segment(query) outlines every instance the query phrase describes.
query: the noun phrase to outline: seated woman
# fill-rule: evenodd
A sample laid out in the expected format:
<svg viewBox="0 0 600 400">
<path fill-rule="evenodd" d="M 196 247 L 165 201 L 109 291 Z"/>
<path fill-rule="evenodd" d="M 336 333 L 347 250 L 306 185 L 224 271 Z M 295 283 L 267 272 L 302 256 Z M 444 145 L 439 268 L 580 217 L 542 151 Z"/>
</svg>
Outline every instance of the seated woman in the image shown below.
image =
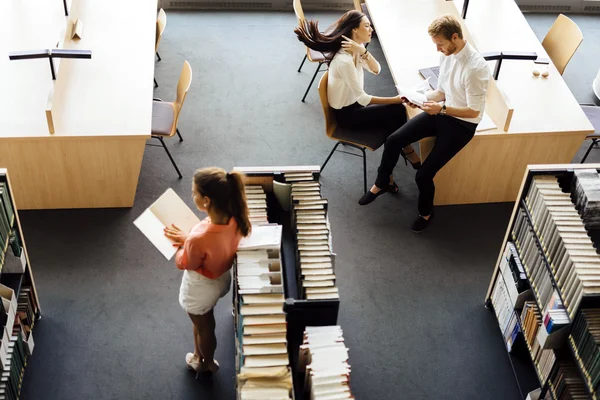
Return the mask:
<svg viewBox="0 0 600 400">
<path fill-rule="evenodd" d="M 407 120 L 405 107 L 400 97 L 380 97 L 367 94 L 364 89 L 364 68 L 376 75 L 381 71 L 380 64 L 363 45 L 370 42 L 373 29 L 367 17 L 359 11 L 354 10 L 346 12 L 336 23 L 333 30 L 323 33 L 318 30 L 318 21 L 307 21 L 294 30 L 299 40 L 312 49 L 323 53 L 329 65 L 328 100 L 340 127 L 364 130 L 367 135 L 369 129 L 383 130 L 389 135 L 405 124 Z M 403 157 L 410 162 L 414 169 L 420 168 L 421 161 L 410 144 L 402 149 Z M 390 186 L 384 190 L 395 193 L 399 190 L 390 175 Z"/>
</svg>

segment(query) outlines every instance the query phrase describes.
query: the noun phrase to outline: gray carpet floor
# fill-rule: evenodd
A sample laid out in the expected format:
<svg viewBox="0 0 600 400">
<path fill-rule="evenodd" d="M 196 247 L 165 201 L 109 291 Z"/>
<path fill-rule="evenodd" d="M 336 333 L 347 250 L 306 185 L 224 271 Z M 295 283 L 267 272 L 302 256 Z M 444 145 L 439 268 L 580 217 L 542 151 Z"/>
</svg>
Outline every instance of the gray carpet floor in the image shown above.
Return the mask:
<svg viewBox="0 0 600 400">
<path fill-rule="evenodd" d="M 34 331 L 36 347 L 25 374 L 22 395 L 24 400 L 117 399 L 234 399 L 233 330 L 229 296 L 216 306 L 218 345 L 216 356 L 223 368 L 211 382 L 198 381 L 185 369 L 184 355 L 193 348 L 191 323 L 177 302 L 181 272 L 163 258 L 131 222 L 169 186 L 176 190 L 191 207 L 191 178 L 196 168 L 216 165 L 229 169 L 235 166 L 321 164 L 334 144 L 325 136 L 323 118 L 315 87 L 304 104 L 299 102 L 315 67 L 306 64 L 300 74 L 296 72 L 304 51 L 291 32 L 296 21 L 292 13 L 168 12 L 168 24 L 159 50 L 164 61 L 156 63 L 157 97 L 172 101 L 183 60 L 191 62 L 194 78 L 178 125 L 186 141 L 168 140 L 168 144 L 185 177 L 180 181 L 162 148 L 147 147 L 133 209 L 30 211 L 20 213 L 44 316 Z M 483 307 L 483 300 L 511 210 L 511 204 L 440 207 L 429 231 L 415 236 L 408 227 L 416 214 L 417 191 L 412 169 L 399 164 L 394 173 L 402 191 L 398 197 L 386 195 L 369 207 L 359 207 L 357 201 L 362 193 L 362 175 L 360 159 L 336 153 L 322 175 L 323 191 L 329 202 L 341 303 L 339 323 L 344 329 L 352 367 L 352 389 L 357 399 L 518 399 L 518 391 L 493 313 Z M 600 63 L 598 47 L 598 17 L 576 17 L 587 38 L 564 75 L 579 101 L 590 101 L 591 82 Z M 393 83 L 376 39 L 369 48 L 385 67 L 382 75 L 367 79 L 367 92 L 380 95 L 394 95 Z M 527 15 L 540 38 L 555 18 L 548 16 Z M 380 151 L 368 155 L 369 181 L 373 181 Z M 330 23 L 336 14 L 306 14 Z M 589 159 L 599 161 L 600 152 Z"/>
</svg>

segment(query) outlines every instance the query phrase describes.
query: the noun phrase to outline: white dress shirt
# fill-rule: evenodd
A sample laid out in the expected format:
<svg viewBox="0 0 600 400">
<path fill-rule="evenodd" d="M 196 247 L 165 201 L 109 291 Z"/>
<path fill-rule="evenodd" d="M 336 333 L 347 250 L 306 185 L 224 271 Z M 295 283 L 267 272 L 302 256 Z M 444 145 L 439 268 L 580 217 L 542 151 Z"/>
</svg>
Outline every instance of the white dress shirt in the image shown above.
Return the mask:
<svg viewBox="0 0 600 400">
<path fill-rule="evenodd" d="M 479 115 L 475 118 L 458 118 L 465 121 L 477 124 L 481 121 L 484 111 L 486 94 L 491 74 L 484 58 L 467 42 L 462 50 L 458 53 L 447 56 L 441 55 L 440 72 L 438 80 L 438 91 L 445 93 L 445 103 L 447 107 L 467 107 L 473 110 L 479 111 Z"/>
<path fill-rule="evenodd" d="M 372 96 L 367 94 L 364 90 L 364 68 L 376 75 L 376 73 L 370 69 L 366 61 L 358 57 L 355 65 L 354 56 L 343 49 L 340 49 L 333 58 L 329 66 L 328 93 L 328 101 L 330 106 L 335 109 L 340 109 L 358 102 L 360 105 L 365 106 L 371 102 Z M 378 71 L 380 67 L 378 63 Z"/>
</svg>

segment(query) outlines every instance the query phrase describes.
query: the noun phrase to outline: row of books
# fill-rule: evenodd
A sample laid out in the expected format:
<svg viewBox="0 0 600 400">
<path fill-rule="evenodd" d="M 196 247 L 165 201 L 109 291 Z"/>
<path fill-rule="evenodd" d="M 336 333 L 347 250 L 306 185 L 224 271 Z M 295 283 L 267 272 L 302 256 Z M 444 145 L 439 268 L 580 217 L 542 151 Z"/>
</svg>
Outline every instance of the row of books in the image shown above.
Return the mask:
<svg viewBox="0 0 600 400">
<path fill-rule="evenodd" d="M 10 341 L 7 346 L 7 351 L 8 363 L 3 365 L 3 370 L 0 379 L 0 400 L 18 400 L 20 395 L 24 371 L 27 364 L 27 359 L 30 354 L 29 348 L 24 339 L 24 335 L 18 321 L 14 326 L 11 332 Z"/>
<path fill-rule="evenodd" d="M 544 254 L 550 265 L 555 282 L 562 292 L 562 299 L 571 319 L 575 316 L 577 310 L 584 296 L 595 296 L 600 295 L 600 257 L 596 251 L 577 210 L 571 200 L 571 196 L 577 196 L 576 192 L 569 194 L 562 191 L 556 178 L 548 176 L 535 176 L 527 195 L 526 204 L 531 216 L 531 220 L 543 249 Z M 576 173 L 574 179 L 576 185 L 578 181 Z"/>
<path fill-rule="evenodd" d="M 322 197 L 320 184 L 313 173 L 309 172 L 284 173 L 285 182 L 291 184 L 292 212 L 297 244 L 299 287 L 302 298 L 309 300 L 322 300 L 339 299 L 339 292 L 336 286 L 336 276 L 334 270 L 335 256 L 332 251 L 330 229 L 327 213 L 327 200 Z"/>
<path fill-rule="evenodd" d="M 574 171 L 574 178 L 571 185 L 571 196 L 576 208 L 577 209 L 586 228 L 591 229 L 596 229 L 600 228 L 600 176 L 595 169 L 590 169 L 586 170 L 578 170 Z"/>
<path fill-rule="evenodd" d="M 543 349 L 537 337 L 541 328 L 541 321 L 540 312 L 535 301 L 525 301 L 521 316 L 521 322 L 523 329 L 523 334 L 542 385 L 548 378 L 556 359 L 555 351 L 551 349 Z"/>
<path fill-rule="evenodd" d="M 561 299 L 559 294 L 554 286 L 550 270 L 537 241 L 535 232 L 529 220 L 526 212 L 523 208 L 519 208 L 512 233 L 521 261 L 524 266 L 536 299 L 539 305 L 548 317 L 545 324 L 551 326 L 547 333 L 550 333 L 569 324 L 570 322 L 569 316 Z M 562 291 L 563 299 L 573 302 L 577 291 Z"/>
<path fill-rule="evenodd" d="M 587 400 L 591 398 L 585 386 L 573 361 L 569 359 L 564 359 L 557 362 L 556 368 L 552 372 L 549 378 L 549 384 L 550 390 L 544 398 L 550 400 L 558 399 Z"/>
<path fill-rule="evenodd" d="M 262 186 L 258 185 L 246 185 L 245 188 L 247 206 L 248 204 L 250 222 L 254 225 L 264 224 L 268 223 L 266 195 Z"/>
<path fill-rule="evenodd" d="M 293 398 L 293 387 L 287 347 L 287 326 L 286 317 L 283 307 L 285 301 L 281 263 L 281 246 L 282 226 L 273 224 L 253 225 L 251 235 L 240 242 L 236 260 L 236 288 L 234 296 L 234 325 L 236 329 L 236 342 L 237 400 L 257 400 L 261 399 L 288 400 Z M 258 187 L 251 192 L 258 193 Z"/>
<path fill-rule="evenodd" d="M 350 369 L 348 350 L 344 342 L 343 332 L 340 326 L 323 326 L 315 327 L 307 326 L 304 333 L 303 343 L 300 347 L 298 363 L 298 371 L 305 371 L 305 381 L 304 390 L 305 398 L 312 400 L 335 400 L 354 399 L 349 384 L 351 368 Z"/>
<path fill-rule="evenodd" d="M 21 263 L 15 263 L 13 258 L 21 256 L 21 245 L 19 236 L 13 228 L 14 224 L 14 212 L 7 188 L 7 183 L 0 181 L 0 271 L 11 272 L 18 272 L 13 270 L 15 266 L 18 267 Z M 12 257 L 6 253 L 10 244 L 14 257 Z M 4 269 L 5 263 L 7 268 Z"/>
<path fill-rule="evenodd" d="M 513 231 L 513 238 L 515 242 L 519 258 L 524 267 L 535 297 L 539 306 L 543 311 L 543 318 L 544 328 L 540 333 L 539 341 L 546 347 L 549 347 L 545 343 L 549 336 L 560 329 L 566 327 L 570 322 L 569 316 L 560 296 L 553 283 L 547 263 L 543 256 L 535 237 L 535 233 L 532 226 L 527 221 L 527 215 L 524 209 L 519 208 Z M 556 340 L 556 336 L 549 341 L 554 343 L 560 345 L 561 340 Z"/>
<path fill-rule="evenodd" d="M 583 373 L 590 392 L 596 393 L 600 383 L 600 309 L 581 309 L 574 321 L 569 339 L 569 343 L 574 353 L 580 368 Z"/>
<path fill-rule="evenodd" d="M 507 285 L 503 277 L 499 276 L 496 282 L 492 293 L 491 300 L 500 328 L 502 332 L 507 349 L 510 352 L 520 330 L 518 316 L 513 307 L 513 303 L 511 299 Z"/>
</svg>

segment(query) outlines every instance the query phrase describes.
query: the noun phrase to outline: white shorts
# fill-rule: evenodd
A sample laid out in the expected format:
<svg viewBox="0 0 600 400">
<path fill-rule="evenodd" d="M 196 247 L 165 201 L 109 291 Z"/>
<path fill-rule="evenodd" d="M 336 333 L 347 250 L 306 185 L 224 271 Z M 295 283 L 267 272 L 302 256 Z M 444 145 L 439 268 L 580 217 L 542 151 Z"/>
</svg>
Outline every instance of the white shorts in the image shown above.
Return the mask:
<svg viewBox="0 0 600 400">
<path fill-rule="evenodd" d="M 229 292 L 231 284 L 231 274 L 229 270 L 220 277 L 216 279 L 210 279 L 199 273 L 194 271 L 184 270 L 179 297 L 179 302 L 181 306 L 187 313 L 195 315 L 203 315 L 213 309 L 219 299 L 224 296 Z"/>
</svg>

